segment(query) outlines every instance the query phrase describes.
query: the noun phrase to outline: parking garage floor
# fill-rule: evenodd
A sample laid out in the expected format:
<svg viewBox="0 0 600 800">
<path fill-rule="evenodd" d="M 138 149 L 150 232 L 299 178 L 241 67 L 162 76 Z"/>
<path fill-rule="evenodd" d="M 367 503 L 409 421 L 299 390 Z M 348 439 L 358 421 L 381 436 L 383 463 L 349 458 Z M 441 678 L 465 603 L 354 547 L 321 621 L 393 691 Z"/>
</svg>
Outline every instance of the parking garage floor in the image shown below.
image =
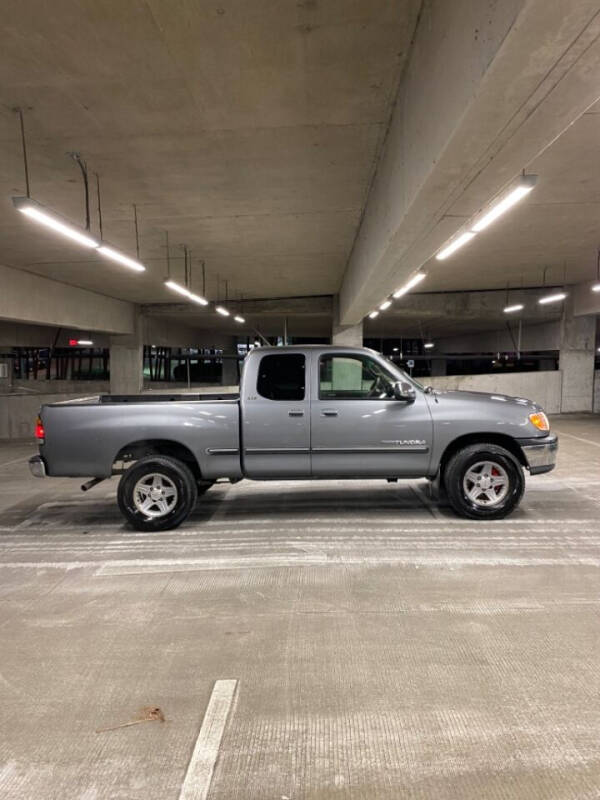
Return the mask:
<svg viewBox="0 0 600 800">
<path fill-rule="evenodd" d="M 123 798 L 298 799 L 329 798 L 529 798 L 599 798 L 600 790 L 600 416 L 554 418 L 560 437 L 559 467 L 551 475 L 529 478 L 524 503 L 510 519 L 485 524 L 461 520 L 429 501 L 427 482 L 314 482 L 217 485 L 206 494 L 190 521 L 178 531 L 144 535 L 124 528 L 114 501 L 116 481 L 106 482 L 83 496 L 76 481 L 29 478 L 26 462 L 34 447 L 29 442 L 0 446 L 1 631 L 0 692 L 2 713 L 0 791 L 1 798 Z M 216 681 L 238 680 L 222 716 L 223 736 L 211 738 L 203 723 Z M 141 707 L 160 707 L 166 719 L 96 732 L 135 719 Z"/>
</svg>

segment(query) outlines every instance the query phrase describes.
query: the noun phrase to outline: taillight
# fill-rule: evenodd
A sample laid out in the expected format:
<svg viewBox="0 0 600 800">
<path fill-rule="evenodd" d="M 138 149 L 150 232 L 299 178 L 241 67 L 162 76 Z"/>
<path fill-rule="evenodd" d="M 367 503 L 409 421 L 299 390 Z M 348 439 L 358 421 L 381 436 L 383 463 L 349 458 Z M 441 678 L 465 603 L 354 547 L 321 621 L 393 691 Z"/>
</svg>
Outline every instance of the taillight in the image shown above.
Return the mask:
<svg viewBox="0 0 600 800">
<path fill-rule="evenodd" d="M 36 419 L 35 432 L 35 436 L 40 444 L 44 444 L 45 438 L 45 432 L 43 424 L 41 419 L 39 415 Z"/>
</svg>

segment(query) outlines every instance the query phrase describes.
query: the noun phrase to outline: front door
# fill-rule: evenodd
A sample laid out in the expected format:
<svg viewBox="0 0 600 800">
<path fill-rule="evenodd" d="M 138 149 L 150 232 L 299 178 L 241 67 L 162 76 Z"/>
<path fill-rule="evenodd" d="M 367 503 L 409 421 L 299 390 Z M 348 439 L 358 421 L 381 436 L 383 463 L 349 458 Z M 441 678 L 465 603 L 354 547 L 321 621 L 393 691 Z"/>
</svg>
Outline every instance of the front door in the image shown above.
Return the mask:
<svg viewBox="0 0 600 800">
<path fill-rule="evenodd" d="M 242 398 L 243 414 L 242 441 L 244 472 L 250 478 L 310 477 L 310 399 L 308 389 L 308 366 L 306 353 L 278 353 L 268 352 L 252 362 L 257 365 L 253 374 L 247 374 L 242 382 L 246 396 Z"/>
<path fill-rule="evenodd" d="M 367 354 L 332 352 L 320 355 L 314 368 L 317 374 L 311 403 L 312 470 L 313 476 L 360 477 L 399 477 L 421 476 L 427 474 L 432 443 L 432 421 L 425 395 L 418 388 L 414 402 L 409 403 L 395 399 L 393 395 L 393 385 L 399 378 L 387 368 L 385 362 Z"/>
</svg>

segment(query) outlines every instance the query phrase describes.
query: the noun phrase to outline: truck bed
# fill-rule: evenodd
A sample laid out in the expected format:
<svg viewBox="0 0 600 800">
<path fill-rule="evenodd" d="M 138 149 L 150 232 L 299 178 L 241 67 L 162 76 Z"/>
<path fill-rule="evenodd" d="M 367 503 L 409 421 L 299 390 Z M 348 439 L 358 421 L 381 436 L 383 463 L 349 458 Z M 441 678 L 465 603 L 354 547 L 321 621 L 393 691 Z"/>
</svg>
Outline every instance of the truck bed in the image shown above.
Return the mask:
<svg viewBox="0 0 600 800">
<path fill-rule="evenodd" d="M 187 449 L 193 455 L 200 467 L 203 477 L 210 479 L 221 477 L 241 478 L 239 443 L 240 419 L 238 395 L 216 395 L 183 394 L 179 395 L 136 395 L 84 398 L 80 401 L 73 401 L 44 405 L 40 411 L 45 434 L 45 442 L 39 448 L 49 475 L 71 477 L 107 477 L 111 475 L 114 462 L 122 459 L 131 447 L 153 443 L 170 442 Z"/>
</svg>

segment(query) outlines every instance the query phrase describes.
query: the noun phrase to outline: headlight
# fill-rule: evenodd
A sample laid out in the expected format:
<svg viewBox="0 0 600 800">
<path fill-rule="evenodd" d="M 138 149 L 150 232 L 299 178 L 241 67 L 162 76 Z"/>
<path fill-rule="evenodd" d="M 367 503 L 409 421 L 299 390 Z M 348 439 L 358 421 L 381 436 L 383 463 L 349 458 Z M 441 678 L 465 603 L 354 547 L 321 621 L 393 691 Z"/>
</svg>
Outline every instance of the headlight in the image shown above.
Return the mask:
<svg viewBox="0 0 600 800">
<path fill-rule="evenodd" d="M 539 412 L 536 412 L 529 415 L 529 421 L 537 428 L 542 431 L 550 431 L 550 425 L 546 414 L 542 411 Z"/>
</svg>

